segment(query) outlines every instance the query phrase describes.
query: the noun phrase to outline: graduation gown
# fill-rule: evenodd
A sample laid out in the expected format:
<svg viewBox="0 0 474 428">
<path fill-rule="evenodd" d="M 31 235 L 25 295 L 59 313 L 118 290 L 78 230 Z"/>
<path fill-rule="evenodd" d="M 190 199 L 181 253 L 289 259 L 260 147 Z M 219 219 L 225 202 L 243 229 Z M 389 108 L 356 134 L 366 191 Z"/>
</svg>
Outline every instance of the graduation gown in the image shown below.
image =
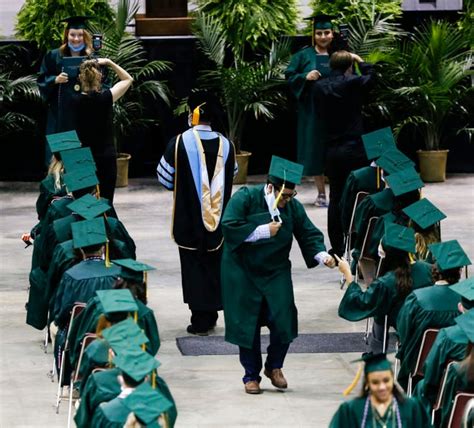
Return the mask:
<svg viewBox="0 0 474 428">
<path fill-rule="evenodd" d="M 460 295 L 451 290 L 447 285 L 435 285 L 413 291 L 406 299 L 400 311 L 397 320 L 397 330 L 400 341 L 400 345 L 397 354 L 397 358 L 401 361 L 398 377 L 398 381 L 403 388 L 406 389 L 409 374 L 415 367 L 424 331 L 429 328 L 435 328 L 439 329 L 450 326 L 455 324 L 454 319 L 459 316 L 458 305 L 460 301 Z"/>
<path fill-rule="evenodd" d="M 37 199 L 36 204 L 36 209 L 38 216 L 39 221 L 44 217 L 50 204 L 54 196 L 61 197 L 66 195 L 66 189 L 61 179 L 61 186 L 58 190 L 55 185 L 55 179 L 53 175 L 47 175 L 40 183 L 40 193 Z"/>
<path fill-rule="evenodd" d="M 297 162 L 304 165 L 304 175 L 322 175 L 324 171 L 326 144 L 326 134 L 324 125 L 324 121 L 317 117 L 317 111 L 312 93 L 312 87 L 315 81 L 306 81 L 306 75 L 311 71 L 317 69 L 321 72 L 323 78 L 329 76 L 329 65 L 328 67 L 329 55 L 318 55 L 314 47 L 308 47 L 301 50 L 292 56 L 290 63 L 285 73 L 291 93 L 293 94 L 297 101 Z"/>
<path fill-rule="evenodd" d="M 365 292 L 355 281 L 350 284 L 343 298 L 340 303 L 338 311 L 339 316 L 350 321 L 359 321 L 370 317 L 374 317 L 375 322 L 381 325 L 384 324 L 385 315 L 388 315 L 388 321 L 390 326 L 396 327 L 396 318 L 404 301 L 398 296 L 396 276 L 394 271 L 390 271 L 383 276 L 375 279 Z M 432 268 L 430 264 L 423 262 L 415 262 L 411 268 L 411 277 L 413 281 L 412 288 L 417 289 L 429 286 L 433 284 L 432 277 Z"/>
<path fill-rule="evenodd" d="M 361 428 L 362 424 L 366 399 L 364 396 L 342 403 L 330 422 L 329 428 Z M 420 404 L 416 399 L 405 397 L 404 401 L 398 402 L 402 426 L 404 428 L 427 428 L 431 426 L 430 421 L 428 416 Z M 374 426 L 371 406 L 369 405 L 365 428 L 379 428 L 380 425 Z M 392 418 L 388 418 L 386 428 L 398 428 L 396 419 L 394 425 L 392 422 Z"/>
<path fill-rule="evenodd" d="M 251 348 L 257 325 L 263 299 L 267 301 L 269 313 L 275 324 L 275 332 L 283 343 L 290 343 L 297 335 L 297 311 L 295 306 L 289 256 L 294 236 L 298 243 L 308 268 L 315 267 L 318 263 L 313 256 L 325 250 L 323 234 L 313 224 L 307 216 L 302 204 L 296 200 L 289 201 L 284 209 L 279 210 L 283 225 L 275 236 L 252 243 L 245 242 L 248 236 L 260 225 L 269 223 L 271 219 L 264 197 L 264 186 L 257 186 L 252 188 L 244 187 L 235 193 L 227 206 L 222 223 L 225 240 L 222 261 L 222 291 L 226 331 L 225 336 L 227 341 L 246 348 Z"/>
</svg>

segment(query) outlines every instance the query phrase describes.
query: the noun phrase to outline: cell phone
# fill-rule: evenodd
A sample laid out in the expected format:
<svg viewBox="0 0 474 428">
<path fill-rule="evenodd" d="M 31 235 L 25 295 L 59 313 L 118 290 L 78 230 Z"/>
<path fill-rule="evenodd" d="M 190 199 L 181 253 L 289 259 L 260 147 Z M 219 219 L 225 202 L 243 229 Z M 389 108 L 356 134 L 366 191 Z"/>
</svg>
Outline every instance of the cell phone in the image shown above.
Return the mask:
<svg viewBox="0 0 474 428">
<path fill-rule="evenodd" d="M 100 34 L 93 34 L 92 39 L 92 46 L 95 52 L 99 51 L 102 47 L 102 40 L 103 36 Z"/>
<path fill-rule="evenodd" d="M 350 33 L 349 28 L 347 24 L 340 24 L 339 27 L 339 31 L 342 38 L 346 41 L 350 40 L 349 39 Z"/>
</svg>

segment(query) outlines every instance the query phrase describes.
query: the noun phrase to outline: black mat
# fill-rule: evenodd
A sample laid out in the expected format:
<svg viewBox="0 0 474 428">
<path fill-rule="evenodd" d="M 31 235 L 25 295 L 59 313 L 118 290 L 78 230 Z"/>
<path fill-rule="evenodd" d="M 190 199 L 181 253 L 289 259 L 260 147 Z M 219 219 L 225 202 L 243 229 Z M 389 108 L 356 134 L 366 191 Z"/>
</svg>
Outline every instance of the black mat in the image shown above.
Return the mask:
<svg viewBox="0 0 474 428">
<path fill-rule="evenodd" d="M 369 347 L 365 343 L 363 333 L 322 333 L 318 334 L 301 334 L 290 344 L 289 353 L 333 353 L 364 352 L 369 351 Z M 229 355 L 238 354 L 238 348 L 237 346 L 224 341 L 224 336 L 188 336 L 176 338 L 177 346 L 182 355 L 188 356 L 211 355 Z M 269 335 L 262 335 L 262 352 L 265 352 L 269 342 Z M 396 339 L 394 334 L 390 334 L 390 342 L 389 351 L 394 349 Z"/>
</svg>

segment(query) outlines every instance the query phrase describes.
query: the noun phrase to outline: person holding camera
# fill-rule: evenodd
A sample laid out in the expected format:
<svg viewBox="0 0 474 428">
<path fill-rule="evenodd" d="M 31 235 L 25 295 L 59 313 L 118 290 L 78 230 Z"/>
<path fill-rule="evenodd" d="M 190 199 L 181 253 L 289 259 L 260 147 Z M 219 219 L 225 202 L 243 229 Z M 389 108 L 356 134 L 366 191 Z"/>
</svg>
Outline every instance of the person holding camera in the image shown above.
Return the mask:
<svg viewBox="0 0 474 428">
<path fill-rule="evenodd" d="M 91 149 L 97 168 L 97 176 L 99 180 L 101 196 L 113 203 L 117 170 L 116 160 L 117 156 L 114 141 L 113 112 L 113 104 L 125 94 L 133 82 L 132 76 L 125 70 L 108 58 L 99 58 L 84 61 L 81 65 L 79 71 L 79 79 L 81 90 L 80 94 L 74 98 L 73 107 L 75 109 L 76 123 L 75 129 L 83 146 Z M 103 67 L 108 67 L 115 72 L 119 80 L 109 89 L 102 90 L 102 81 Z"/>
</svg>

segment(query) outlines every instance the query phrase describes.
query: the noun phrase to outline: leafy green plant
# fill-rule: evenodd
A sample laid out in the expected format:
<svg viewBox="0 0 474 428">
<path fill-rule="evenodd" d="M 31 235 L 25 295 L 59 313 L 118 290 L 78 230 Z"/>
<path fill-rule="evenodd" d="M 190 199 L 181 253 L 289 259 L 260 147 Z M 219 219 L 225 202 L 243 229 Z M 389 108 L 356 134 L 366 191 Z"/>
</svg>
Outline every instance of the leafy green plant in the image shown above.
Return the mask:
<svg viewBox="0 0 474 428">
<path fill-rule="evenodd" d="M 100 25 L 108 23 L 113 17 L 113 11 L 106 0 L 26 0 L 23 5 L 17 16 L 16 31 L 19 38 L 35 42 L 40 50 L 48 50 L 59 47 L 62 42 L 64 25 L 59 22 L 68 16 L 83 15 L 93 17 L 93 21 Z"/>
<path fill-rule="evenodd" d="M 272 42 L 276 41 L 279 36 L 294 34 L 296 30 L 297 10 L 295 0 L 198 0 L 198 6 L 201 14 L 213 17 L 221 24 L 227 41 L 231 48 L 242 42 L 242 34 L 246 34 L 244 40 L 253 50 L 270 48 Z"/>
<path fill-rule="evenodd" d="M 283 90 L 285 86 L 284 71 L 287 67 L 290 54 L 290 45 L 287 39 L 280 41 L 273 42 L 269 50 L 254 60 L 246 60 L 244 53 L 247 37 L 245 33 L 240 33 L 240 40 L 227 38 L 228 34 L 219 20 L 210 16 L 199 15 L 196 20 L 195 34 L 198 39 L 198 45 L 200 49 L 213 65 L 211 69 L 202 71 L 199 80 L 200 87 L 210 89 L 218 95 L 226 112 L 227 120 L 227 136 L 234 142 L 237 152 L 240 152 L 242 134 L 246 118 L 249 112 L 257 118 L 273 119 L 275 109 L 284 104 L 286 100 Z"/>
</svg>

